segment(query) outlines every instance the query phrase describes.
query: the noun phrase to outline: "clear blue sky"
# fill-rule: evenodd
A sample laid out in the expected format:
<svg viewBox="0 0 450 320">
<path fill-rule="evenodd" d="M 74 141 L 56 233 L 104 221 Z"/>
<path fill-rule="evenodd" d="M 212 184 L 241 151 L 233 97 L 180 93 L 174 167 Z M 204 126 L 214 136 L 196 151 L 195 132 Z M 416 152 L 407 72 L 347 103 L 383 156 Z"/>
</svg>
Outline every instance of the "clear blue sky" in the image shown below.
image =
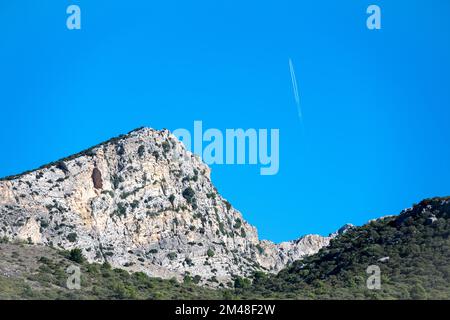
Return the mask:
<svg viewBox="0 0 450 320">
<path fill-rule="evenodd" d="M 305 233 L 328 234 L 347 222 L 361 224 L 374 217 L 396 213 L 425 197 L 450 195 L 450 23 L 450 0 L 388 1 L 375 0 L 257 1 L 187 1 L 25 0 L 9 1 L 1 0 L 0 5 L 0 106 L 2 113 L 0 132 L 0 176 L 14 174 L 71 154 L 107 139 L 140 126 L 175 129 L 180 127 L 191 128 L 194 120 L 202 120 L 206 128 L 280 128 L 280 173 L 275 176 L 260 176 L 256 166 L 213 166 L 213 180 L 220 192 L 258 228 L 262 238 L 278 241 L 293 239 Z M 288 58 L 294 61 L 304 116 L 304 130 L 300 127 L 289 72 Z M 369 31 L 366 27 L 366 9 L 369 4 L 378 4 L 382 10 L 382 31 Z M 69 31 L 66 27 L 66 7 L 71 4 L 80 5 L 82 12 L 82 31 Z"/>
</svg>

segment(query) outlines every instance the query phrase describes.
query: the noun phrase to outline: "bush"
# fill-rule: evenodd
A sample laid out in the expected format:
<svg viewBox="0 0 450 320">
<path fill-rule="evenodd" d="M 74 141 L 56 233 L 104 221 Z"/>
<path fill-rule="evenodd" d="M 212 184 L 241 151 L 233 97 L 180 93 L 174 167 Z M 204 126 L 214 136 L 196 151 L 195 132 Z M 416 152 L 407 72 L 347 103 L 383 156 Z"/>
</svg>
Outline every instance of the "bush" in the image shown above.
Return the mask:
<svg viewBox="0 0 450 320">
<path fill-rule="evenodd" d="M 189 266 L 194 266 L 194 264 L 191 258 L 187 257 L 186 259 L 185 257 L 185 263 Z"/>
<path fill-rule="evenodd" d="M 145 154 L 145 149 L 144 145 L 140 145 L 138 149 L 138 156 L 141 157 Z"/>
<path fill-rule="evenodd" d="M 215 254 L 214 250 L 210 249 L 208 249 L 207 254 L 208 257 L 213 257 Z"/>
<path fill-rule="evenodd" d="M 138 200 L 134 200 L 131 204 L 131 208 L 134 209 L 136 209 L 139 205 L 139 201 Z"/>
<path fill-rule="evenodd" d="M 193 279 L 193 283 L 196 284 L 198 284 L 201 280 L 201 276 L 199 275 L 195 275 Z"/>
<path fill-rule="evenodd" d="M 9 242 L 9 238 L 7 236 L 3 236 L 5 237 L 0 238 L 0 244 L 8 244 Z"/>
<path fill-rule="evenodd" d="M 71 242 L 76 242 L 77 238 L 77 234 L 75 233 L 71 233 L 67 235 L 67 240 L 69 240 Z"/>
<path fill-rule="evenodd" d="M 63 161 L 59 161 L 58 163 L 57 161 L 56 168 L 62 170 L 65 174 L 69 172 L 69 170 L 65 162 Z"/>
<path fill-rule="evenodd" d="M 167 254 L 168 259 L 171 260 L 175 260 L 177 258 L 177 254 L 175 252 L 171 252 Z"/>
<path fill-rule="evenodd" d="M 230 210 L 232 206 L 231 205 L 228 201 L 224 201 L 224 202 L 226 206 L 228 212 Z"/>
<path fill-rule="evenodd" d="M 182 192 L 182 196 L 187 200 L 187 202 L 191 204 L 193 201 L 195 195 L 195 191 L 190 187 L 188 187 Z"/>
<path fill-rule="evenodd" d="M 169 200 L 173 207 L 174 203 L 175 197 L 172 193 L 169 197 Z"/>
<path fill-rule="evenodd" d="M 169 152 L 171 148 L 171 144 L 167 141 L 165 141 L 162 143 L 162 147 L 164 152 L 165 153 Z"/>
<path fill-rule="evenodd" d="M 264 253 L 264 249 L 261 247 L 262 246 L 258 244 L 256 247 L 258 251 L 258 252 L 260 255 Z"/>
<path fill-rule="evenodd" d="M 186 275 L 183 280 L 183 283 L 189 285 L 194 281 L 191 280 L 193 280 L 191 276 L 187 275 Z"/>
<path fill-rule="evenodd" d="M 117 208 L 118 209 L 114 212 L 119 216 L 125 216 L 126 214 L 126 208 L 124 204 L 122 203 L 118 203 Z"/>
<path fill-rule="evenodd" d="M 77 263 L 83 263 L 85 260 L 81 249 L 75 248 L 76 249 L 72 249 L 69 253 L 69 259 Z"/>
<path fill-rule="evenodd" d="M 251 283 L 251 281 L 249 279 L 240 277 L 237 277 L 234 282 L 234 287 L 237 289 L 244 289 L 250 287 Z"/>
</svg>

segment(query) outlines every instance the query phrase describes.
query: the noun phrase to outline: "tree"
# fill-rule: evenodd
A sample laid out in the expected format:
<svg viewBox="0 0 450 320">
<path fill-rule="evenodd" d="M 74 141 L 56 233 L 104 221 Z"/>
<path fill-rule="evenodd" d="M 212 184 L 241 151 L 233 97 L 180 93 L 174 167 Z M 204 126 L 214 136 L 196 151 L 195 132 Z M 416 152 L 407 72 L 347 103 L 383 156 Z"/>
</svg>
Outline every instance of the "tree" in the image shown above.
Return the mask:
<svg viewBox="0 0 450 320">
<path fill-rule="evenodd" d="M 74 248 L 76 249 L 72 249 L 69 254 L 69 259 L 77 263 L 83 263 L 85 259 L 83 255 L 82 250 L 78 248 Z"/>
</svg>

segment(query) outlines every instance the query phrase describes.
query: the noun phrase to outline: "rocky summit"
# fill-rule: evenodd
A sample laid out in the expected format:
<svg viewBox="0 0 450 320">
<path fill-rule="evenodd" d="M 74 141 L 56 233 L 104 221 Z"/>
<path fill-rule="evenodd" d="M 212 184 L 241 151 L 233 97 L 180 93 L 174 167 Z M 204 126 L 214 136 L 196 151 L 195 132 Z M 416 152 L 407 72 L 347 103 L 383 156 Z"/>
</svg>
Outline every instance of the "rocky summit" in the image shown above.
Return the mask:
<svg viewBox="0 0 450 320">
<path fill-rule="evenodd" d="M 67 250 L 80 248 L 89 262 L 108 263 L 115 267 L 133 271 L 141 271 L 153 277 L 182 279 L 187 275 L 199 278 L 200 284 L 214 286 L 228 283 L 236 276 L 248 276 L 256 271 L 275 273 L 293 261 L 318 252 L 320 248 L 329 244 L 331 237 L 308 235 L 298 240 L 279 244 L 259 240 L 256 229 L 245 221 L 240 212 L 221 196 L 211 182 L 210 169 L 197 156 L 186 150 L 182 143 L 167 130 L 158 131 L 148 128 L 142 128 L 103 143 L 80 153 L 22 174 L 0 180 L 0 237 Z"/>
</svg>

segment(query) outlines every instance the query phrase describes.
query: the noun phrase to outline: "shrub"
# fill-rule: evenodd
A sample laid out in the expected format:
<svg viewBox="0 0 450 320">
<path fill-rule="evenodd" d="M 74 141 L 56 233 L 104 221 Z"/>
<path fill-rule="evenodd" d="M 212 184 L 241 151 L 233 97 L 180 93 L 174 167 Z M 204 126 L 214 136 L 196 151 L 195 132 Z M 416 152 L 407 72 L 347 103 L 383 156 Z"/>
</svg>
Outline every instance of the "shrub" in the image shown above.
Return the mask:
<svg viewBox="0 0 450 320">
<path fill-rule="evenodd" d="M 260 255 L 264 253 L 264 249 L 261 247 L 262 246 L 258 244 L 256 247 Z"/>
<path fill-rule="evenodd" d="M 169 197 L 169 200 L 173 207 L 174 203 L 175 197 L 172 193 Z"/>
<path fill-rule="evenodd" d="M 183 280 L 183 283 L 189 285 L 191 284 L 193 279 L 192 278 L 191 276 L 187 275 L 186 275 Z"/>
<path fill-rule="evenodd" d="M 118 216 L 125 216 L 126 214 L 126 208 L 124 204 L 122 203 L 118 203 L 117 208 L 115 212 Z"/>
<path fill-rule="evenodd" d="M 185 260 L 186 264 L 189 266 L 194 266 L 194 264 L 192 260 L 192 259 L 187 257 Z"/>
<path fill-rule="evenodd" d="M 162 143 L 162 147 L 164 152 L 165 153 L 169 152 L 171 148 L 171 144 L 167 141 L 165 141 Z"/>
<path fill-rule="evenodd" d="M 116 175 L 113 175 L 111 179 L 112 181 L 112 183 L 114 187 L 114 189 L 117 189 L 119 187 L 120 183 L 124 182 L 124 178 L 120 176 Z"/>
<path fill-rule="evenodd" d="M 69 170 L 65 162 L 63 161 L 59 161 L 58 163 L 57 161 L 56 168 L 62 170 L 65 174 L 69 172 Z"/>
<path fill-rule="evenodd" d="M 224 235 L 226 234 L 223 222 L 219 222 L 219 228 L 220 232 Z"/>
<path fill-rule="evenodd" d="M 198 284 L 201 280 L 201 276 L 199 275 L 195 275 L 193 279 L 193 283 L 196 284 Z"/>
<path fill-rule="evenodd" d="M 0 244 L 8 244 L 9 242 L 9 238 L 6 236 L 2 236 L 4 237 L 0 238 Z"/>
<path fill-rule="evenodd" d="M 85 259 L 83 255 L 82 250 L 78 248 L 74 248 L 76 249 L 72 249 L 69 254 L 69 259 L 77 263 L 83 263 Z"/>
<path fill-rule="evenodd" d="M 214 250 L 210 249 L 208 249 L 207 254 L 208 257 L 213 257 L 215 254 Z"/>
<path fill-rule="evenodd" d="M 171 252 L 167 254 L 167 256 L 169 259 L 170 260 L 175 260 L 177 258 L 177 254 L 175 252 Z"/>
<path fill-rule="evenodd" d="M 153 151 L 152 156 L 153 154 L 153 158 L 154 156 L 157 162 L 159 158 L 159 152 L 157 151 Z"/>
<path fill-rule="evenodd" d="M 67 240 L 69 240 L 71 242 L 76 242 L 77 238 L 77 234 L 73 232 L 73 233 L 68 234 L 67 236 Z"/>
<path fill-rule="evenodd" d="M 144 145 L 140 145 L 138 149 L 138 156 L 141 157 L 145 154 L 145 149 Z"/>
<path fill-rule="evenodd" d="M 96 166 L 93 170 L 91 177 L 94 185 L 95 190 L 96 189 L 101 189 L 103 188 L 103 184 L 102 175 L 100 171 Z"/>
<path fill-rule="evenodd" d="M 240 277 L 237 277 L 234 282 L 234 287 L 237 289 L 244 289 L 250 287 L 251 283 L 249 279 Z"/>
<path fill-rule="evenodd" d="M 131 208 L 134 209 L 138 207 L 139 205 L 139 201 L 138 200 L 134 200 L 131 204 Z"/>
<path fill-rule="evenodd" d="M 187 187 L 182 193 L 182 196 L 186 199 L 188 203 L 192 203 L 193 201 L 194 195 L 195 197 L 195 192 L 191 187 Z"/>
<path fill-rule="evenodd" d="M 215 199 L 216 198 L 216 194 L 212 192 L 210 193 L 208 193 L 207 196 L 208 199 Z"/>
</svg>

